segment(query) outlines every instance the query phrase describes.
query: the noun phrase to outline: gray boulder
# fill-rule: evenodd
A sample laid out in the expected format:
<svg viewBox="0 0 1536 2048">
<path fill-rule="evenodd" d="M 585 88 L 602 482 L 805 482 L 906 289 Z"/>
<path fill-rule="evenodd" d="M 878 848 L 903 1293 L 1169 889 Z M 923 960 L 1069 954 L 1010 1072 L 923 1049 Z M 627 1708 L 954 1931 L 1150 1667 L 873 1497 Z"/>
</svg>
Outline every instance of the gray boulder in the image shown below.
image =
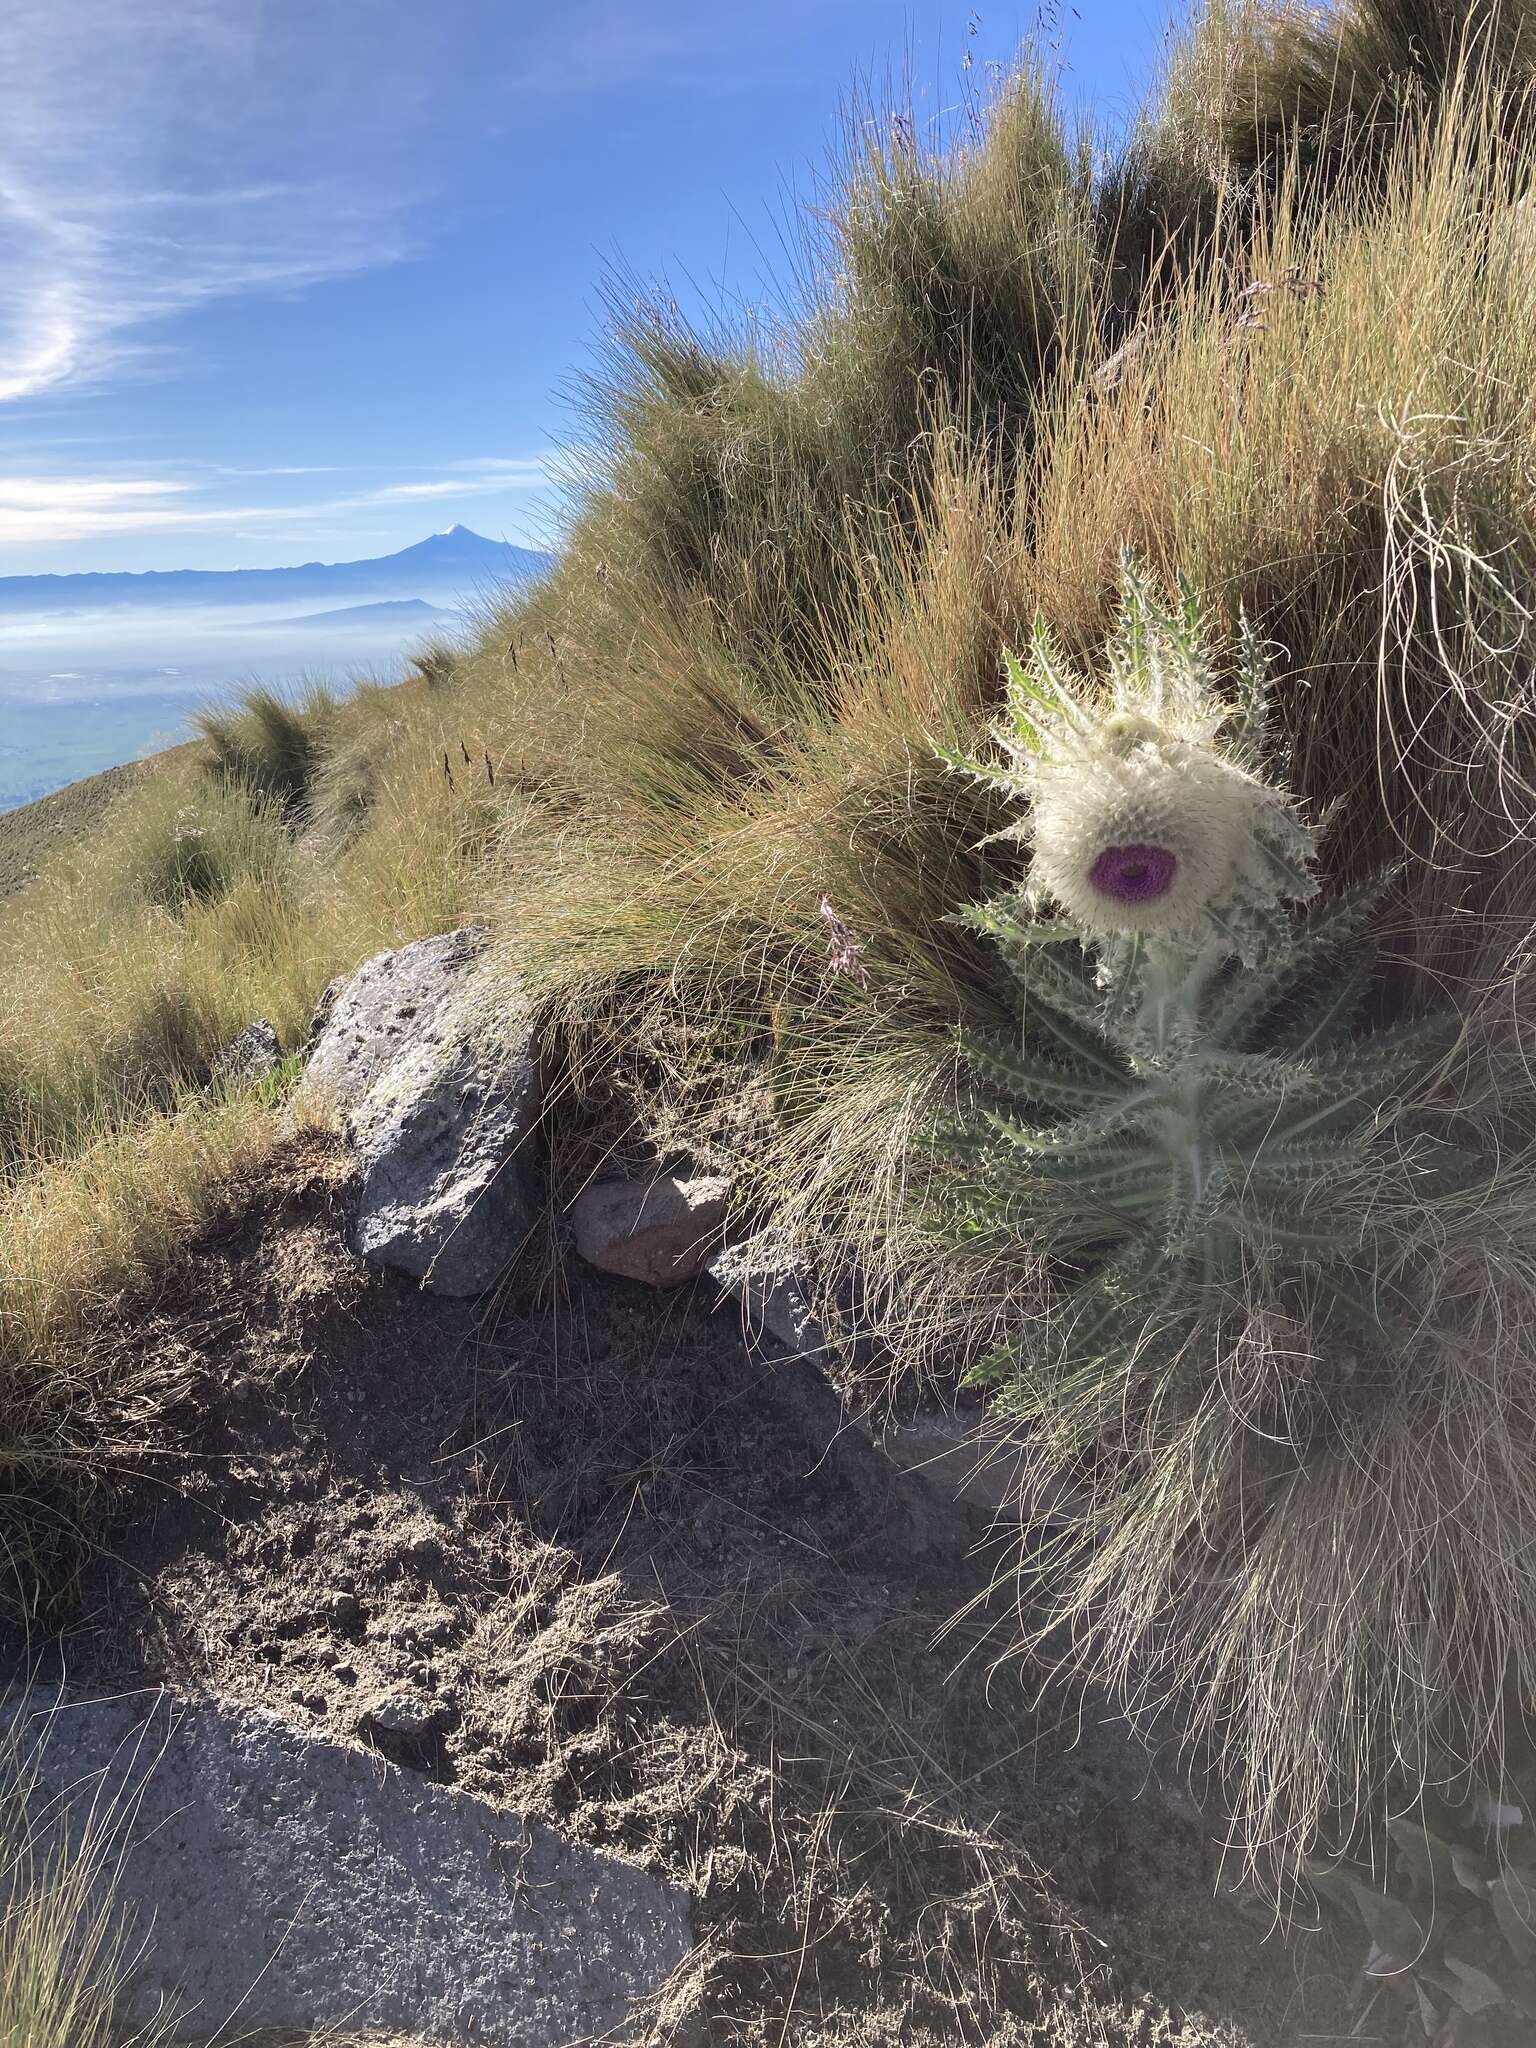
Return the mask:
<svg viewBox="0 0 1536 2048">
<path fill-rule="evenodd" d="M 585 1187 L 571 1206 L 576 1245 L 581 1256 L 595 1267 L 658 1287 L 680 1284 L 697 1276 L 718 1246 L 731 1181 L 720 1176 L 657 1176 L 644 1180 L 601 1182 Z"/>
<path fill-rule="evenodd" d="M 59 1814 L 79 1842 L 92 1807 L 118 1832 L 102 1867 L 116 1874 L 115 1903 L 127 1912 L 132 1968 L 124 2020 L 139 2028 L 170 2012 L 177 2041 L 271 2030 L 375 2029 L 458 2048 L 542 2048 L 604 2036 L 665 1983 L 692 1946 L 684 1894 L 618 1859 L 566 1842 L 544 1826 L 386 1765 L 378 1757 L 308 1740 L 267 1712 L 144 1696 L 62 1706 L 34 1691 L 8 1703 L 35 1754 L 32 1819 Z"/>
<path fill-rule="evenodd" d="M 495 1285 L 532 1216 L 533 1196 L 523 1151 L 538 1107 L 539 1075 L 531 1024 L 502 993 L 494 999 L 478 974 L 481 935 L 466 929 L 381 954 L 366 962 L 336 995 L 309 1060 L 299 1095 L 300 1107 L 340 1128 L 358 1157 L 360 1185 L 353 1228 L 356 1249 L 367 1259 L 418 1276 L 444 1294 L 473 1295 Z"/>
</svg>

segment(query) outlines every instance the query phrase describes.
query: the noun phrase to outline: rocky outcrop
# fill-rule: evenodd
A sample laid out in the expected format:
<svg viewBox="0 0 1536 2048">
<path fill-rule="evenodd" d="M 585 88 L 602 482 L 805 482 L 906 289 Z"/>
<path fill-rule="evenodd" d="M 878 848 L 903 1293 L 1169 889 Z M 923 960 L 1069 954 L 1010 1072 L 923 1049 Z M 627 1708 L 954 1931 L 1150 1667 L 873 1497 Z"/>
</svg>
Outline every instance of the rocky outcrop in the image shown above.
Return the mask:
<svg viewBox="0 0 1536 2048">
<path fill-rule="evenodd" d="M 718 1248 L 730 1187 L 729 1179 L 715 1176 L 657 1176 L 642 1180 L 599 1182 L 584 1188 L 571 1208 L 576 1245 L 581 1256 L 596 1268 L 659 1287 L 675 1285 L 697 1277 Z"/>
<path fill-rule="evenodd" d="M 327 1120 L 342 1131 L 356 1154 L 361 1175 L 353 1226 L 355 1247 L 366 1259 L 416 1275 L 443 1294 L 483 1293 L 501 1278 L 534 1212 L 527 1142 L 540 1097 L 538 1067 L 531 1026 L 500 993 L 494 1005 L 478 974 L 480 934 L 464 929 L 371 958 L 336 994 L 308 1062 L 299 1094 L 301 1112 Z"/>
<path fill-rule="evenodd" d="M 34 1820 L 58 1811 L 78 1841 L 93 1809 L 120 1833 L 103 1866 L 116 1874 L 115 1904 L 128 1915 L 128 2025 L 145 2027 L 169 2011 L 177 2041 L 260 2031 L 378 2030 L 460 2048 L 538 2048 L 607 2036 L 683 1962 L 691 1946 L 685 1895 L 620 1860 L 565 1841 L 544 1826 L 390 1767 L 377 1756 L 307 1740 L 275 1716 L 255 1709 L 132 1698 L 61 1706 L 32 1692 L 7 1703 L 35 1757 Z"/>
</svg>

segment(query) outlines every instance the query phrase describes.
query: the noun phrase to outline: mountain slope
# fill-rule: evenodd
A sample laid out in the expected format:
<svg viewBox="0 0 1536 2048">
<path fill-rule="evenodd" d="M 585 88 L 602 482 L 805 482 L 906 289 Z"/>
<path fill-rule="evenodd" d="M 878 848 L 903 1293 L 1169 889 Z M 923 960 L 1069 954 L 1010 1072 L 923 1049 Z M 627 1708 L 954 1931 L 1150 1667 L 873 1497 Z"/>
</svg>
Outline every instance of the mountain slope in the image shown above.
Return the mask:
<svg viewBox="0 0 1536 2048">
<path fill-rule="evenodd" d="M 544 574 L 553 565 L 552 555 L 493 541 L 460 525 L 389 556 L 333 564 L 312 562 L 288 568 L 48 574 L 0 577 L 0 615 L 171 605 L 205 606 L 354 598 L 423 598 L 466 595 L 486 587 L 525 582 Z"/>
</svg>

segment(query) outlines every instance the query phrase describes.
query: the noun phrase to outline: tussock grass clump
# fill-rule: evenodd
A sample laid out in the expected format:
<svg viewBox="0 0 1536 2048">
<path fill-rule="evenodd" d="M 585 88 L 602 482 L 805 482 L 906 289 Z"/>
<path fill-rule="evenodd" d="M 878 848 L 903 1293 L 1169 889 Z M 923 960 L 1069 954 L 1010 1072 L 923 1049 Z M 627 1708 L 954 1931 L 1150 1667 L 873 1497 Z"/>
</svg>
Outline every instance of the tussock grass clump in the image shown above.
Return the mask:
<svg viewBox="0 0 1536 2048">
<path fill-rule="evenodd" d="M 281 808 L 237 782 L 185 787 L 174 777 L 153 782 L 140 801 L 125 808 L 103 834 L 97 858 L 102 875 L 111 877 L 121 905 L 182 914 L 195 905 L 219 901 L 244 882 L 279 890 L 292 863 L 291 838 Z"/>
<path fill-rule="evenodd" d="M 203 746 L 208 773 L 295 810 L 303 805 L 325 752 L 325 744 L 338 719 L 339 700 L 330 688 L 313 682 L 296 698 L 257 683 L 240 690 L 232 704 L 206 707 L 193 720 Z"/>
<path fill-rule="evenodd" d="M 170 1108 L 185 1090 L 201 1084 L 216 1051 L 256 1016 L 268 1016 L 286 1042 L 303 1035 L 328 963 L 327 916 L 308 902 L 291 838 L 270 804 L 228 785 L 205 786 L 170 775 L 124 805 L 104 835 L 9 902 L 0 925 L 0 1179 L 37 1161 L 62 1159 L 100 1133 L 152 1110 Z"/>
<path fill-rule="evenodd" d="M 969 441 L 1004 458 L 1027 445 L 1037 402 L 1057 364 L 1095 352 L 1107 228 L 1092 204 L 1092 152 L 1069 126 L 1043 78 L 1031 71 L 951 150 L 920 138 L 910 115 L 855 106 L 837 175 L 813 216 L 800 255 L 801 318 L 711 334 L 692 331 L 668 301 L 646 294 L 633 306 L 615 292 L 613 334 L 600 372 L 587 384 L 589 461 L 598 478 L 577 550 L 609 578 L 645 580 L 648 609 L 664 594 L 685 611 L 705 602 L 738 659 L 770 689 L 785 666 L 815 664 L 830 622 L 874 556 L 897 544 L 923 500 L 936 446 L 929 431 L 946 412 L 964 420 Z"/>
<path fill-rule="evenodd" d="M 1536 80 L 1536 24 L 1521 0 L 1465 0 L 1455 7 L 1436 0 L 1345 0 L 1325 10 L 1286 0 L 1225 0 L 1204 13 L 1170 80 L 1169 111 L 1234 184 L 1268 184 L 1302 174 L 1315 201 L 1325 201 L 1344 184 L 1379 178 L 1407 128 L 1432 128 L 1471 88 L 1496 132 L 1507 138 L 1529 133 L 1531 86 Z"/>
</svg>

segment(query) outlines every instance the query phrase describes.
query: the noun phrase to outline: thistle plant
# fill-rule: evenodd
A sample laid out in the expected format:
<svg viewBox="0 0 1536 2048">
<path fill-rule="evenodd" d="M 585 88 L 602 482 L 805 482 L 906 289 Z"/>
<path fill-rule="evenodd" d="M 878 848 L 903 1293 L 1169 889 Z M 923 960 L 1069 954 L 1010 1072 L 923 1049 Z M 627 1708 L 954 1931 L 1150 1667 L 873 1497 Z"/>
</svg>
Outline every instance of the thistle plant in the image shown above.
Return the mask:
<svg viewBox="0 0 1536 2048">
<path fill-rule="evenodd" d="M 1377 960 L 1370 933 L 1384 892 L 1379 884 L 1318 907 L 1317 827 L 1265 767 L 1265 649 L 1244 627 L 1235 702 L 1218 696 L 1199 609 L 1189 595 L 1169 609 L 1127 563 L 1121 614 L 1097 691 L 1066 667 L 1046 631 L 1037 628 L 1026 663 L 1010 658 L 998 761 L 950 760 L 1018 805 L 1000 838 L 1026 843 L 1032 858 L 1022 887 L 961 914 L 994 944 L 1016 991 L 1019 1028 L 1006 1038 L 962 1043 L 975 1088 L 958 1122 L 939 1141 L 950 1166 L 948 1208 L 965 1241 L 989 1251 L 1019 1243 L 1042 1255 L 1051 1281 L 1043 1316 L 981 1368 L 1013 1411 L 1093 1421 L 1107 1400 L 1124 1405 L 1130 1377 L 1170 1365 L 1209 1378 L 1214 1327 L 1252 1328 L 1257 1300 L 1269 1325 L 1318 1339 L 1340 1381 L 1413 1310 L 1382 1254 L 1404 1201 L 1428 1199 L 1456 1167 L 1450 1145 L 1388 1113 L 1447 1043 L 1447 1018 L 1364 1032 L 1360 1025 Z M 1292 1345 L 1316 1379 L 1320 1347 Z"/>
<path fill-rule="evenodd" d="M 1536 1867 L 1522 1806 L 1485 1795 L 1456 1805 L 1427 1790 L 1414 1813 L 1389 1819 L 1375 1870 L 1360 1863 L 1312 1861 L 1303 1872 L 1306 1883 L 1359 1963 L 1359 1991 L 1374 2037 L 1410 2048 L 1507 2048 L 1530 2042 L 1536 2021 Z"/>
</svg>

